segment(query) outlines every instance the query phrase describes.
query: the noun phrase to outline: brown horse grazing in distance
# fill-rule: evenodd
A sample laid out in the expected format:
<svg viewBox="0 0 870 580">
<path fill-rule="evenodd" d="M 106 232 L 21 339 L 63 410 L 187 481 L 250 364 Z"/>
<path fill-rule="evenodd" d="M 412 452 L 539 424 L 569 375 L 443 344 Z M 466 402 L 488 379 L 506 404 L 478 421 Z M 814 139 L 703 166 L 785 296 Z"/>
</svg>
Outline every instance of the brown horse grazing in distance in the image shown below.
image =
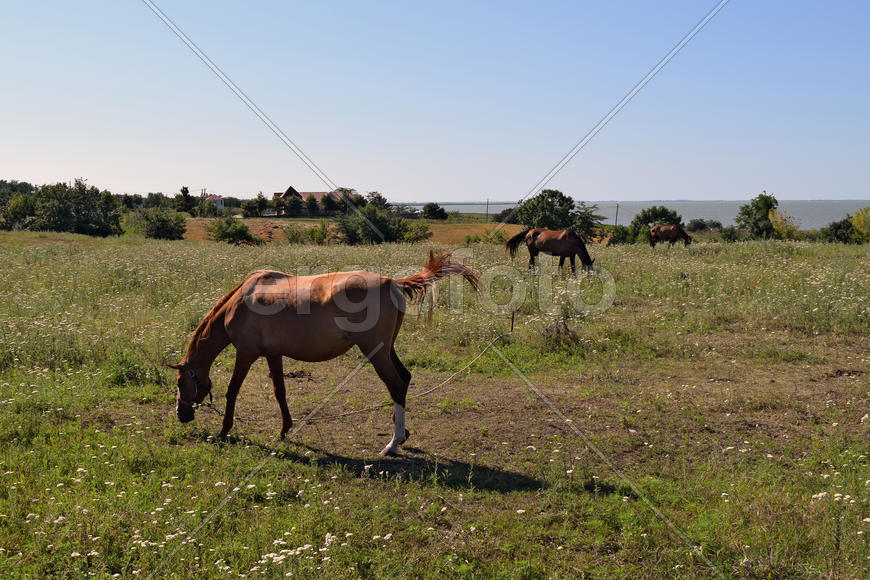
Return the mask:
<svg viewBox="0 0 870 580">
<path fill-rule="evenodd" d="M 678 225 L 654 225 L 649 231 L 648 237 L 651 247 L 655 247 L 656 243 L 661 242 L 669 242 L 671 248 L 679 239 L 683 239 L 686 246 L 690 245 L 692 238 Z"/>
<path fill-rule="evenodd" d="M 512 259 L 516 256 L 517 249 L 521 243 L 525 242 L 530 253 L 529 270 L 534 272 L 535 266 L 535 259 L 539 252 L 560 257 L 558 270 L 561 272 L 566 257 L 569 258 L 572 272 L 576 274 L 575 261 L 575 255 L 579 256 L 584 271 L 591 271 L 594 261 L 590 256 L 580 235 L 572 230 L 551 230 L 543 228 L 535 228 L 522 231 L 508 240 L 506 246 Z"/>
<path fill-rule="evenodd" d="M 216 303 L 195 330 L 181 362 L 170 366 L 178 370 L 176 414 L 182 424 L 193 420 L 195 407 L 211 393 L 210 367 L 218 354 L 231 343 L 236 349 L 235 367 L 226 392 L 226 410 L 220 437 L 225 439 L 232 426 L 235 403 L 240 387 L 253 362 L 261 356 L 266 357 L 282 418 L 281 438 L 291 429 L 292 423 L 286 400 L 282 361 L 283 356 L 305 361 L 324 361 L 337 357 L 356 345 L 371 363 L 386 386 L 394 403 L 394 435 L 381 454 L 395 454 L 410 433 L 405 429 L 405 401 L 411 376 L 394 351 L 394 342 L 401 326 L 405 309 L 405 297 L 418 298 L 431 289 L 437 280 L 452 274 L 460 274 L 477 290 L 478 278 L 469 268 L 450 259 L 449 252 L 433 256 L 430 251 L 429 263 L 419 272 L 407 278 L 393 279 L 364 271 L 339 272 L 310 276 L 295 276 L 275 271 L 257 270 Z"/>
</svg>

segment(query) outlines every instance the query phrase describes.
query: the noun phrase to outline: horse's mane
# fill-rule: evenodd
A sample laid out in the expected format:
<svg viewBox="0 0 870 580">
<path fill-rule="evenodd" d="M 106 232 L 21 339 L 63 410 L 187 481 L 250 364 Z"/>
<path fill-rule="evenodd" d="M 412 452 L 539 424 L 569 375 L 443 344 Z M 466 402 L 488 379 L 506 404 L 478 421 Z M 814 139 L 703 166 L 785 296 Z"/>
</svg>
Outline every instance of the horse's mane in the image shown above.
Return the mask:
<svg viewBox="0 0 870 580">
<path fill-rule="evenodd" d="M 241 287 L 250 276 L 248 276 L 242 282 L 220 299 L 212 309 L 204 317 L 195 330 L 186 348 L 184 360 L 188 360 L 199 342 L 209 336 L 212 324 L 216 318 L 218 312 Z"/>
</svg>

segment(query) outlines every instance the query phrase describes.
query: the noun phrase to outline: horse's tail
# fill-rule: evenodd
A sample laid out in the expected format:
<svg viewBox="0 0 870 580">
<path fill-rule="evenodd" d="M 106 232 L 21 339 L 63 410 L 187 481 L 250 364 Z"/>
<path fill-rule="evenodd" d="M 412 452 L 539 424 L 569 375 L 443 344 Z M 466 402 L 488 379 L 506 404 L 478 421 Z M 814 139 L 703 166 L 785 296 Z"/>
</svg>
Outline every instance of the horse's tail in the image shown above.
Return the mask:
<svg viewBox="0 0 870 580">
<path fill-rule="evenodd" d="M 647 238 L 650 245 L 650 246 L 654 248 L 656 240 L 655 240 L 653 232 L 653 228 L 651 228 L 647 230 Z"/>
<path fill-rule="evenodd" d="M 464 277 L 477 292 L 478 290 L 478 277 L 469 267 L 450 259 L 451 252 L 443 252 L 435 256 L 430 249 L 429 262 L 421 271 L 409 277 L 392 280 L 400 290 L 410 298 L 421 297 L 429 289 L 433 287 L 436 281 L 449 275 L 458 274 Z"/>
<path fill-rule="evenodd" d="M 517 250 L 519 246 L 524 240 L 530 229 L 525 229 L 509 239 L 506 243 L 506 247 L 509 252 L 511 258 L 515 257 Z"/>
</svg>

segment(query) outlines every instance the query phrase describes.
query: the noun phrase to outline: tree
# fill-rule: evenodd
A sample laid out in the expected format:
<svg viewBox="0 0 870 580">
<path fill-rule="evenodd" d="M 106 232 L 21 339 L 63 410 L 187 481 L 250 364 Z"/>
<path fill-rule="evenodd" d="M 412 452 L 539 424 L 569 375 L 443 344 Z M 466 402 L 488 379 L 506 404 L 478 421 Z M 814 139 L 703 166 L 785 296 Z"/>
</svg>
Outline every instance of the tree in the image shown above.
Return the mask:
<svg viewBox="0 0 870 580">
<path fill-rule="evenodd" d="M 2 221 L 3 229 L 11 229 L 15 228 L 28 229 L 29 222 L 32 221 L 35 215 L 35 196 L 22 193 L 17 193 L 11 197 L 6 205 Z"/>
<path fill-rule="evenodd" d="M 768 214 L 768 218 L 774 230 L 774 234 L 778 239 L 797 240 L 799 236 L 798 233 L 800 223 L 794 218 L 773 207 Z"/>
<path fill-rule="evenodd" d="M 256 199 L 243 200 L 242 204 L 243 216 L 248 218 L 255 217 L 259 217 L 261 214 L 258 203 Z"/>
<path fill-rule="evenodd" d="M 285 215 L 292 217 L 296 217 L 302 213 L 303 206 L 303 202 L 300 196 L 293 195 L 284 200 L 284 209 Z"/>
<path fill-rule="evenodd" d="M 117 201 L 109 191 L 101 191 L 95 187 L 87 186 L 84 179 L 78 178 L 71 187 L 64 182 L 40 187 L 35 194 L 33 219 L 28 223 L 27 229 L 68 232 L 105 237 L 109 235 L 119 235 L 124 232 L 121 227 L 121 212 Z"/>
<path fill-rule="evenodd" d="M 856 238 L 862 243 L 870 241 L 870 206 L 867 206 L 856 211 L 854 216 L 851 217 L 851 222 L 855 231 Z"/>
<path fill-rule="evenodd" d="M 747 230 L 752 237 L 764 239 L 768 239 L 774 235 L 774 229 L 769 217 L 771 210 L 778 207 L 778 202 L 774 196 L 764 191 L 748 203 L 740 207 L 738 215 L 735 220 L 738 226 Z"/>
<path fill-rule="evenodd" d="M 436 203 L 431 202 L 425 204 L 422 208 L 422 216 L 424 219 L 437 220 L 446 220 L 448 217 L 446 211 L 441 206 Z"/>
<path fill-rule="evenodd" d="M 157 208 L 168 207 L 170 204 L 170 200 L 165 196 L 161 193 L 148 193 L 145 199 L 142 204 L 143 208 Z"/>
<path fill-rule="evenodd" d="M 271 203 L 275 211 L 276 216 L 286 215 L 286 202 L 283 198 L 279 197 L 274 197 Z"/>
<path fill-rule="evenodd" d="M 582 200 L 576 207 L 573 213 L 574 217 L 573 229 L 583 237 L 588 239 L 593 236 L 598 229 L 601 228 L 605 216 L 597 214 L 598 208 L 597 204 L 592 204 L 588 206 Z"/>
<path fill-rule="evenodd" d="M 224 206 L 226 208 L 241 208 L 241 199 L 235 197 L 229 196 L 223 198 Z"/>
<path fill-rule="evenodd" d="M 346 214 L 350 212 L 354 206 L 353 199 L 355 193 L 356 195 L 356 189 L 345 187 L 339 187 L 334 190 L 334 192 L 337 209 Z"/>
<path fill-rule="evenodd" d="M 367 204 L 383 209 L 388 209 L 391 205 L 383 195 L 376 191 L 369 191 L 366 195 Z"/>
<path fill-rule="evenodd" d="M 195 207 L 197 206 L 198 200 L 189 194 L 189 190 L 187 186 L 182 186 L 179 194 L 176 195 L 173 201 L 173 205 L 176 211 L 191 213 L 192 214 Z"/>
<path fill-rule="evenodd" d="M 654 206 L 644 209 L 635 216 L 629 227 L 632 231 L 633 236 L 635 240 L 644 239 L 651 227 L 656 224 L 669 225 L 677 225 L 682 226 L 682 218 L 676 211 L 671 210 L 664 206 Z"/>
<path fill-rule="evenodd" d="M 820 233 L 824 240 L 833 243 L 841 243 L 846 244 L 859 242 L 852 220 L 852 216 L 847 215 L 844 219 L 836 222 L 832 222 L 825 227 L 821 228 Z"/>
<path fill-rule="evenodd" d="M 690 220 L 685 228 L 687 232 L 697 232 L 709 230 L 714 230 L 723 228 L 721 222 L 712 219 L 708 220 L 700 218 L 695 218 Z"/>
<path fill-rule="evenodd" d="M 269 201 L 265 197 L 261 190 L 255 199 L 257 206 L 258 213 L 261 215 L 265 212 L 269 205 Z"/>
<path fill-rule="evenodd" d="M 519 223 L 517 217 L 517 207 L 513 208 L 508 208 L 501 211 L 493 215 L 493 221 L 500 223 L 515 224 Z"/>
<path fill-rule="evenodd" d="M 317 200 L 315 196 L 310 193 L 306 198 L 304 203 L 306 212 L 308 215 L 313 216 L 318 215 L 320 211 L 320 207 Z"/>
<path fill-rule="evenodd" d="M 320 205 L 321 209 L 325 215 L 334 215 L 338 209 L 339 205 L 335 197 L 332 194 L 328 193 L 321 198 Z"/>
<path fill-rule="evenodd" d="M 147 209 L 142 212 L 142 216 L 145 223 L 144 232 L 146 238 L 169 240 L 181 240 L 186 230 L 186 224 L 183 214 L 162 209 Z"/>
<path fill-rule="evenodd" d="M 574 200 L 560 191 L 556 190 L 545 189 L 535 196 L 521 204 L 517 213 L 517 221 L 527 227 L 532 228 L 565 229 L 572 226 L 574 221 Z"/>
</svg>

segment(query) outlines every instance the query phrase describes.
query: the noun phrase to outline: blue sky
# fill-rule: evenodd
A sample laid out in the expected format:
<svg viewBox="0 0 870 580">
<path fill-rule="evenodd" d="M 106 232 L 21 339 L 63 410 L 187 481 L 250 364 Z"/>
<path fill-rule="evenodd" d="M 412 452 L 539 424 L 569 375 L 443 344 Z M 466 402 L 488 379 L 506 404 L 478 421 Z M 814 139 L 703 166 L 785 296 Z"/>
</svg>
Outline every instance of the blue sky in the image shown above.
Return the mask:
<svg viewBox="0 0 870 580">
<path fill-rule="evenodd" d="M 422 5 L 394 2 L 252 3 L 161 0 L 155 3 L 338 185 L 383 192 L 389 199 L 405 201 L 518 200 L 714 6 L 713 1 L 601 2 L 441 2 Z M 582 200 L 748 199 L 764 189 L 782 199 L 869 199 L 870 4 L 863 2 L 793 2 L 732 0 L 549 185 Z M 242 197 L 281 190 L 291 184 L 301 191 L 327 188 L 142 3 L 137 1 L 1 2 L 0 67 L 7 81 L 0 99 L 0 178 L 46 183 L 85 176 L 92 184 L 119 192 L 176 191 L 182 186 Z"/>
</svg>

